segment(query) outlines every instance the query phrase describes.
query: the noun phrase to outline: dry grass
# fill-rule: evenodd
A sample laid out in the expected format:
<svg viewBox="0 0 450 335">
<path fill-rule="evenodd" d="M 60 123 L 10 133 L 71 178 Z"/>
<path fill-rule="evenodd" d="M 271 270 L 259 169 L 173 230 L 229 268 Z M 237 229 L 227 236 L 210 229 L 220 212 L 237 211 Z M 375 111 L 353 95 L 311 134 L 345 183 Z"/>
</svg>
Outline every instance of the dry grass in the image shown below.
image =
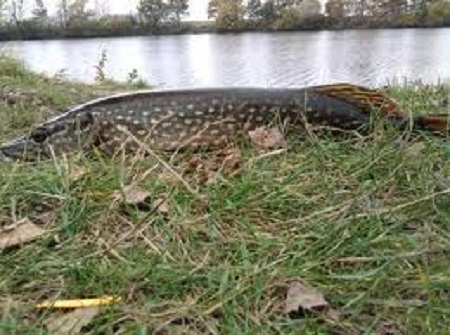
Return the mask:
<svg viewBox="0 0 450 335">
<path fill-rule="evenodd" d="M 157 159 L 117 159 L 113 162 L 99 158 L 79 159 L 75 162 L 85 173 L 74 180 L 61 161 L 36 166 L 11 164 L 0 166 L 0 217 L 34 217 L 39 211 L 56 213 L 55 218 L 43 224 L 48 233 L 42 240 L 0 252 L 0 309 L 2 313 L 0 332 L 6 334 L 45 334 L 45 322 L 53 312 L 33 310 L 34 304 L 45 299 L 67 299 L 117 295 L 123 298 L 122 303 L 105 308 L 83 332 L 87 334 L 448 334 L 450 329 L 450 272 L 448 264 L 450 245 L 450 154 L 447 138 L 434 138 L 424 134 L 407 141 L 399 139 L 399 133 L 380 127 L 370 139 L 342 140 L 320 137 L 315 141 L 290 139 L 288 150 L 265 156 L 244 143 L 233 150 L 240 155 L 240 169 L 224 171 L 213 180 L 199 178 L 197 169 L 186 163 L 191 157 L 179 156 L 170 165 L 201 198 L 197 197 Z M 18 75 L 6 76 L 0 72 L 5 86 L 41 101 L 41 106 L 52 110 L 86 98 L 93 88 L 34 77 L 27 82 Z M 338 321 L 315 315 L 293 319 L 282 312 L 289 282 L 302 277 L 321 291 L 339 315 Z M 5 138 L 41 117 L 32 104 L 8 105 L 0 107 L 2 122 L 0 137 Z M 448 90 L 419 92 L 406 88 L 391 88 L 389 92 L 411 111 L 419 113 L 438 109 L 435 98 L 448 98 Z M 151 195 L 147 204 L 125 203 L 115 196 L 128 185 L 137 184 Z M 166 198 L 165 208 L 154 208 Z M 199 161 L 213 160 L 209 154 Z"/>
</svg>

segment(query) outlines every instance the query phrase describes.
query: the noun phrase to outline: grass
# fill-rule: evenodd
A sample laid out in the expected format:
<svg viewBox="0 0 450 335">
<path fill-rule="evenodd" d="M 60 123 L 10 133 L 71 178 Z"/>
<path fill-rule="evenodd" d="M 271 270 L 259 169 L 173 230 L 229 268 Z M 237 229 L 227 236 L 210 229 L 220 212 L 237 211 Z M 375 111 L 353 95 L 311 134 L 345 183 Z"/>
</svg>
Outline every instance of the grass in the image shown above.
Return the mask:
<svg viewBox="0 0 450 335">
<path fill-rule="evenodd" d="M 288 151 L 266 157 L 245 144 L 239 146 L 242 168 L 209 183 L 203 183 L 198 173 L 189 172 L 185 164 L 189 157 L 178 157 L 172 165 L 206 201 L 198 200 L 153 159 L 124 160 L 80 159 L 37 165 L 0 165 L 0 218 L 8 219 L 13 211 L 18 218 L 35 216 L 41 211 L 55 213 L 55 219 L 44 225 L 48 233 L 43 239 L 15 248 L 0 251 L 0 334 L 46 334 L 44 323 L 55 313 L 33 309 L 34 304 L 46 299 L 68 299 L 118 295 L 123 299 L 120 304 L 107 307 L 82 331 L 87 334 L 448 334 L 450 330 L 450 274 L 448 257 L 450 252 L 450 151 L 447 138 L 436 138 L 423 134 L 409 141 L 399 140 L 399 133 L 380 128 L 367 140 L 336 140 L 324 138 L 289 141 Z M 34 74 L 18 65 L 6 67 L 0 63 L 0 83 L 17 97 L 15 102 L 0 106 L 0 139 L 6 139 L 27 128 L 45 115 L 97 95 L 134 87 L 75 84 Z M 291 319 L 282 310 L 289 282 L 301 277 L 322 292 L 341 318 L 336 323 L 318 316 Z M 408 87 L 391 87 L 388 92 L 411 112 L 446 111 L 437 101 L 448 98 L 448 87 L 415 90 Z M 148 211 L 113 200 L 114 194 L 134 182 L 148 191 L 153 205 L 167 196 L 168 211 Z M 87 171 L 83 178 L 73 181 L 65 166 L 73 164 Z"/>
</svg>

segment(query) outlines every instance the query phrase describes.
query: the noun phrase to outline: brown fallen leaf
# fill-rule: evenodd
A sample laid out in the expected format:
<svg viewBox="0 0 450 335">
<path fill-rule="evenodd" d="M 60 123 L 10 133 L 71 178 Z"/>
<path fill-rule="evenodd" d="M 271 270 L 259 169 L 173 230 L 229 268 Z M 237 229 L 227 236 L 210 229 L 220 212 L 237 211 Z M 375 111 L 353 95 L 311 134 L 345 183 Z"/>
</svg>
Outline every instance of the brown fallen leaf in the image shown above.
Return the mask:
<svg viewBox="0 0 450 335">
<path fill-rule="evenodd" d="M 124 201 L 128 204 L 135 205 L 147 202 L 148 201 L 150 197 L 150 193 L 146 190 L 141 187 L 132 185 L 124 187 L 123 193 L 125 197 Z"/>
<path fill-rule="evenodd" d="M 57 216 L 56 212 L 52 211 L 50 211 L 46 212 L 40 213 L 30 216 L 33 221 L 43 225 L 46 225 L 51 223 L 55 221 L 57 217 Z"/>
<path fill-rule="evenodd" d="M 0 214 L 0 232 L 2 228 L 3 227 L 5 226 L 8 225 L 11 220 L 10 217 L 2 214 Z"/>
<path fill-rule="evenodd" d="M 172 174 L 166 171 L 162 171 L 164 172 L 159 173 L 157 177 L 158 180 L 163 182 L 167 184 L 168 185 L 175 185 L 180 183 L 180 180 L 177 178 Z"/>
<path fill-rule="evenodd" d="M 276 128 L 259 127 L 254 130 L 247 132 L 252 142 L 262 149 L 278 149 L 286 147 L 286 142 L 284 137 L 280 130 Z"/>
<path fill-rule="evenodd" d="M 233 148 L 228 148 L 222 150 L 213 163 L 214 165 L 214 172 L 210 170 L 206 184 L 211 184 L 217 181 L 220 176 L 228 176 L 232 175 L 236 173 L 241 169 L 243 164 L 242 159 L 241 153 L 237 150 Z"/>
<path fill-rule="evenodd" d="M 76 309 L 68 313 L 65 313 L 52 318 L 45 323 L 49 332 L 54 335 L 72 335 L 81 333 L 83 327 L 87 326 L 95 317 L 99 312 L 99 307 L 90 307 L 86 308 L 82 308 Z"/>
<path fill-rule="evenodd" d="M 377 334 L 380 335 L 400 335 L 404 333 L 399 325 L 393 322 L 389 321 L 384 321 L 379 325 Z"/>
<path fill-rule="evenodd" d="M 411 145 L 405 150 L 408 155 L 413 156 L 417 156 L 423 152 L 426 148 L 425 144 L 423 143 L 418 142 Z"/>
<path fill-rule="evenodd" d="M 68 177 L 71 182 L 75 182 L 81 179 L 87 172 L 87 170 L 83 167 L 76 165 L 71 165 L 68 169 Z"/>
<path fill-rule="evenodd" d="M 120 206 L 124 211 L 128 212 L 127 205 L 136 207 L 140 211 L 150 211 L 152 206 L 151 207 L 151 202 L 150 193 L 146 190 L 139 186 L 135 185 L 124 186 L 123 191 L 116 191 L 112 196 L 114 202 L 118 202 Z"/>
<path fill-rule="evenodd" d="M 160 325 L 156 326 L 152 333 L 152 334 L 157 335 L 185 335 L 208 334 L 213 334 L 217 333 L 217 325 L 214 321 L 210 321 L 209 320 L 207 324 L 203 324 L 194 319 L 187 317 L 175 317 L 164 322 Z"/>
<path fill-rule="evenodd" d="M 242 157 L 240 152 L 236 149 L 232 147 L 225 147 L 218 151 L 205 155 L 197 154 L 187 161 L 182 163 L 184 169 L 184 173 L 194 175 L 199 184 L 211 184 L 217 181 L 218 178 L 238 172 L 242 167 Z"/>
<path fill-rule="evenodd" d="M 242 166 L 243 165 L 241 152 L 234 148 L 226 148 L 228 149 L 224 149 L 219 157 L 221 164 L 221 171 L 227 174 L 235 172 L 239 170 Z"/>
<path fill-rule="evenodd" d="M 167 198 L 168 197 L 164 196 L 160 198 L 158 198 L 155 202 L 155 206 L 157 206 L 157 211 L 162 214 L 168 214 L 170 210 Z"/>
<path fill-rule="evenodd" d="M 7 228 L 0 230 L 0 249 L 4 249 L 24 244 L 37 239 L 45 234 L 46 231 L 38 226 L 32 222 L 27 218 L 22 220 Z"/>
<path fill-rule="evenodd" d="M 285 313 L 289 315 L 294 315 L 298 313 L 303 314 L 306 312 L 324 312 L 330 317 L 334 319 L 337 318 L 337 313 L 333 311 L 321 292 L 315 288 L 308 285 L 301 281 L 293 281 L 288 290 L 286 299 L 285 304 Z"/>
</svg>

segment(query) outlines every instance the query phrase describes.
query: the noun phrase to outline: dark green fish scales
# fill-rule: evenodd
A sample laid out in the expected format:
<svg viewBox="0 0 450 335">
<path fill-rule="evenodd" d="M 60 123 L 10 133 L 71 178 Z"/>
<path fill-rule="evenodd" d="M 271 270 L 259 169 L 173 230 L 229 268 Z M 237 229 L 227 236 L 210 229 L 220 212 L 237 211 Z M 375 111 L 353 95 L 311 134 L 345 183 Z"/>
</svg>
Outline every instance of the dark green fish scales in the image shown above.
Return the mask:
<svg viewBox="0 0 450 335">
<path fill-rule="evenodd" d="M 0 152 L 4 158 L 31 160 L 98 147 L 115 153 L 126 141 L 126 132 L 130 132 L 154 149 L 173 150 L 182 147 L 215 146 L 227 141 L 232 141 L 246 134 L 257 127 L 275 125 L 297 125 L 304 126 L 306 122 L 314 126 L 318 125 L 349 130 L 356 130 L 370 122 L 371 110 L 377 110 L 382 115 L 394 120 L 406 120 L 408 116 L 402 113 L 395 103 L 377 91 L 355 85 L 345 84 L 336 84 L 301 88 L 226 88 L 159 91 L 143 91 L 121 94 L 95 100 L 80 105 L 57 117 L 37 126 L 27 135 L 13 140 L 0 146 Z M 436 130 L 443 130 L 444 126 L 441 116 L 425 118 L 417 119 L 417 124 Z"/>
</svg>

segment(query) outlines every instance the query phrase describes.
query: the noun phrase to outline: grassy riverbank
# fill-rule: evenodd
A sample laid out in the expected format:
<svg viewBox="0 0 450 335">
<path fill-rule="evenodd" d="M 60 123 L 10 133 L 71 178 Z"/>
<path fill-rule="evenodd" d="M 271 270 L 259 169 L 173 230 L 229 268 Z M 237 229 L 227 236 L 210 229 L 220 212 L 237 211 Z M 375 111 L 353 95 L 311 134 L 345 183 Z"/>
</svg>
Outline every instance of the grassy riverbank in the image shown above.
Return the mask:
<svg viewBox="0 0 450 335">
<path fill-rule="evenodd" d="M 18 164 L 0 164 L 0 224 L 8 226 L 27 217 L 46 233 L 34 242 L 0 251 L 0 334 L 45 334 L 45 326 L 63 312 L 50 310 L 36 310 L 33 305 L 46 299 L 77 299 L 112 295 L 121 297 L 121 302 L 104 308 L 83 330 L 84 334 L 405 334 L 448 334 L 450 329 L 450 274 L 448 257 L 450 250 L 450 152 L 447 140 L 424 135 L 409 141 L 401 141 L 393 131 L 379 129 L 371 139 L 337 140 L 318 138 L 290 142 L 287 151 L 262 153 L 245 144 L 232 152 L 233 165 L 225 166 L 223 173 L 213 174 L 214 157 L 165 157 L 175 171 L 182 176 L 184 183 L 153 159 L 116 160 L 114 164 L 100 158 L 60 161 L 37 166 Z M 11 138 L 41 119 L 92 97 L 136 88 L 128 84 L 78 84 L 34 74 L 11 60 L 0 61 L 1 100 L 0 105 L 0 141 Z M 288 289 L 295 280 L 303 280 L 323 293 L 335 313 L 301 316 L 286 315 L 283 310 Z M 392 87 L 389 93 L 411 112 L 449 111 L 440 104 L 449 96 L 448 88 L 419 89 Z M 122 202 L 120 195 L 131 185 L 138 185 L 149 194 L 149 205 Z"/>
</svg>

